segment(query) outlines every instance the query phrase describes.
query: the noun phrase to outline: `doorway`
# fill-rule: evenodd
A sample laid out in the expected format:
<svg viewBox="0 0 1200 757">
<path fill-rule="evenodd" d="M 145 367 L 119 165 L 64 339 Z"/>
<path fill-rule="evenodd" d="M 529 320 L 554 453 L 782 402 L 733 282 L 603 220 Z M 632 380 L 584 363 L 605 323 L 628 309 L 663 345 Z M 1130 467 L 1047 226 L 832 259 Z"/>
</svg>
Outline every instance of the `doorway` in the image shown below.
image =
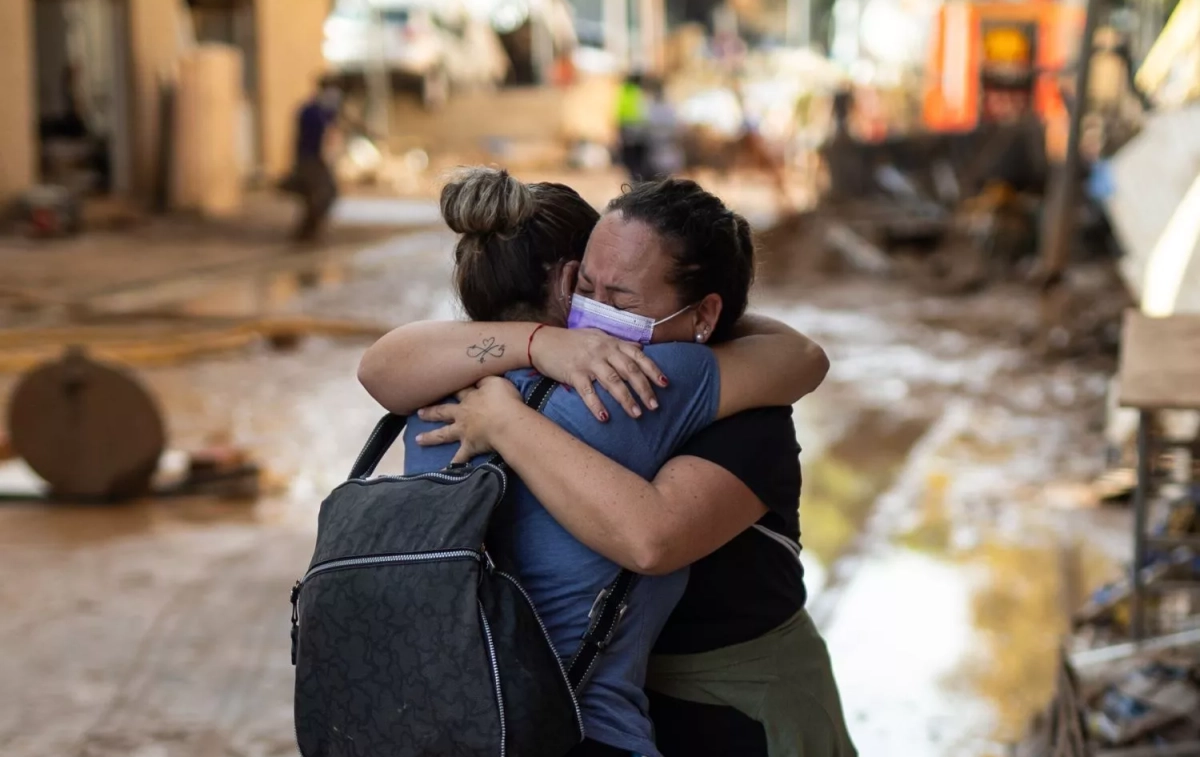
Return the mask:
<svg viewBox="0 0 1200 757">
<path fill-rule="evenodd" d="M 82 195 L 124 194 L 130 192 L 132 180 L 132 153 L 130 140 L 129 45 L 127 0 L 32 0 L 34 12 L 34 63 L 36 94 L 40 182 L 62 186 Z"/>
</svg>

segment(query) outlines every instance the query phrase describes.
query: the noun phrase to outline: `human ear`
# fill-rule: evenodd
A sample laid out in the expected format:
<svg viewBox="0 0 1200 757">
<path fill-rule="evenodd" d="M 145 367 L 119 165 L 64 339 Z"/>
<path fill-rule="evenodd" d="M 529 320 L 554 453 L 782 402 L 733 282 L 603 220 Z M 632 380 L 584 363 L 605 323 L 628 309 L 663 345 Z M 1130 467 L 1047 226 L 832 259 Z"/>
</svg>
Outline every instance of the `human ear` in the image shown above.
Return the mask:
<svg viewBox="0 0 1200 757">
<path fill-rule="evenodd" d="M 710 293 L 699 302 L 693 311 L 694 331 L 696 341 L 700 343 L 706 343 L 710 340 L 718 322 L 723 308 L 723 302 L 721 296 L 715 293 Z"/>
<path fill-rule="evenodd" d="M 562 265 L 559 274 L 559 279 L 556 291 L 555 296 L 560 298 L 564 303 L 568 303 L 576 287 L 580 265 L 579 261 L 568 261 Z"/>
</svg>

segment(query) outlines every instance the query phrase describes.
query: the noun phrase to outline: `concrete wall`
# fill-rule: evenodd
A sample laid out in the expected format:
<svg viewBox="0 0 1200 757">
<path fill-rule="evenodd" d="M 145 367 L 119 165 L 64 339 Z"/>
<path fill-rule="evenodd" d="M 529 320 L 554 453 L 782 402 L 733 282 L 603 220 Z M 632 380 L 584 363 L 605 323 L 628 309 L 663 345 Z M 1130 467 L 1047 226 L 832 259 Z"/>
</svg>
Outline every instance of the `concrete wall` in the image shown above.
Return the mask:
<svg viewBox="0 0 1200 757">
<path fill-rule="evenodd" d="M 330 0 L 255 0 L 255 22 L 258 38 L 258 113 L 263 168 L 271 178 L 283 175 L 290 167 L 293 151 L 295 110 L 313 91 L 324 66 L 321 50 L 324 22 L 331 6 Z M 181 47 L 181 0 L 128 0 L 132 163 L 132 190 L 138 198 L 150 199 L 159 184 L 162 115 L 162 84 L 174 80 Z M 36 178 L 36 82 L 34 60 L 33 0 L 0 0 L 0 90 L 4 95 L 4 105 L 0 109 L 0 202 L 29 187 Z"/>
<path fill-rule="evenodd" d="M 180 6 L 177 0 L 128 0 L 129 10 L 131 61 L 133 156 L 133 188 L 136 195 L 148 199 L 157 187 L 160 161 L 162 116 L 161 91 L 163 82 L 173 80 L 181 47 Z"/>
<path fill-rule="evenodd" d="M 294 119 L 296 110 L 315 90 L 317 81 L 324 68 L 322 53 L 323 27 L 331 6 L 330 0 L 256 0 L 256 26 L 258 38 L 258 113 L 263 167 L 269 178 L 283 176 L 291 166 L 294 149 Z"/>
<path fill-rule="evenodd" d="M 0 90 L 5 100 L 0 109 L 0 203 L 6 202 L 33 183 L 35 178 L 36 129 L 33 59 L 32 0 L 0 0 Z"/>
</svg>

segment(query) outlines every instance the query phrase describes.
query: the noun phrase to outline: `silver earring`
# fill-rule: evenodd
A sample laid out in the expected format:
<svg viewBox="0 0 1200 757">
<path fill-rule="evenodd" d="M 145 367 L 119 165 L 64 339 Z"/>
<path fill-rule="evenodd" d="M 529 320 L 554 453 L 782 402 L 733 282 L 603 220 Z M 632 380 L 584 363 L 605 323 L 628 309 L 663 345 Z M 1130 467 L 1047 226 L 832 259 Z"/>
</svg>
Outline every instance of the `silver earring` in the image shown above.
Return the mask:
<svg viewBox="0 0 1200 757">
<path fill-rule="evenodd" d="M 695 341 L 698 343 L 702 343 L 704 339 L 704 335 L 702 334 L 697 334 L 695 337 Z"/>
</svg>

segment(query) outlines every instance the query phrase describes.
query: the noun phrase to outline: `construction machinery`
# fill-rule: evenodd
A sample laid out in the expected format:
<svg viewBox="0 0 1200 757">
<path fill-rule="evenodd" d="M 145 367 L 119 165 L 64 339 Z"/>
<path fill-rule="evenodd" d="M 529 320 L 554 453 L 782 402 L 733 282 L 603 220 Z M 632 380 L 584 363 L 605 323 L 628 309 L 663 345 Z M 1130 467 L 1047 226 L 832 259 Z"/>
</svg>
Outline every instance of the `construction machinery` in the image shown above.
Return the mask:
<svg viewBox="0 0 1200 757">
<path fill-rule="evenodd" d="M 921 130 L 870 142 L 850 133 L 847 113 L 855 107 L 846 97 L 835 106 L 839 129 L 822 152 L 830 179 L 822 210 L 831 211 L 880 247 L 920 248 L 935 253 L 928 270 L 955 271 L 951 290 L 968 290 L 1013 271 L 1026 275 L 1036 272 L 1043 283 L 1056 281 L 1079 236 L 1078 222 L 1086 232 L 1105 232 L 1102 215 L 1087 201 L 1081 188 L 1096 162 L 1135 132 L 1144 107 L 1136 96 L 1128 52 L 1115 29 L 1099 27 L 1099 7 L 1035 0 L 1012 2 L 952 0 L 935 13 L 921 93 Z M 1112 244 L 1087 245 L 1090 254 L 1108 256 Z M 919 216 L 918 235 L 909 234 Z M 1131 99 L 1133 108 L 1119 107 Z"/>
<path fill-rule="evenodd" d="M 938 9 L 929 46 L 922 103 L 922 123 L 933 133 L 968 132 L 987 124 L 1012 122 L 1030 111 L 1046 126 L 1048 151 L 1056 157 L 1064 154 L 1069 110 L 1063 96 L 1062 77 L 1077 54 L 1079 37 L 1084 33 L 1086 10 L 1082 4 L 1059 3 L 1046 0 L 1029 0 L 1022 2 L 950 2 Z"/>
</svg>

